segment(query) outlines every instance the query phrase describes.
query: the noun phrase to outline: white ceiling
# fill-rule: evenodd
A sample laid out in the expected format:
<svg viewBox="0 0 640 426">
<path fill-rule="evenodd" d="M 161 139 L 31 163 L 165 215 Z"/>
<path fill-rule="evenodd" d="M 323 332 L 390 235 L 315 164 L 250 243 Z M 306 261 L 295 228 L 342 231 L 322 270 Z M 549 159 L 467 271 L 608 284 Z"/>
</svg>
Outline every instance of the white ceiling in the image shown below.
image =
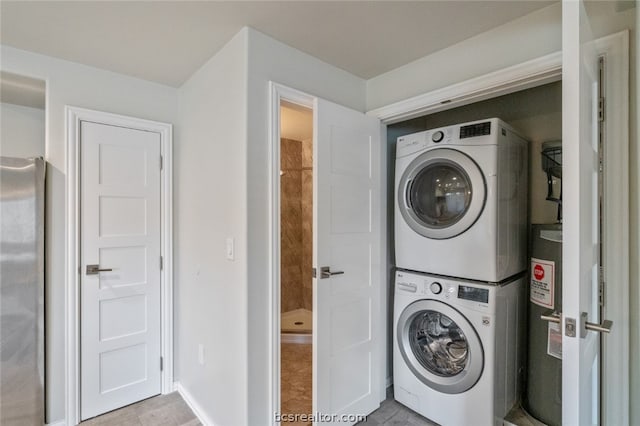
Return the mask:
<svg viewBox="0 0 640 426">
<path fill-rule="evenodd" d="M 363 78 L 368 79 L 553 3 L 553 1 L 377 1 L 295 1 L 291 2 L 261 1 L 123 1 L 39 2 L 2 0 L 0 4 L 0 40 L 4 44 L 178 87 L 244 26 L 250 26 L 272 37 Z"/>
</svg>

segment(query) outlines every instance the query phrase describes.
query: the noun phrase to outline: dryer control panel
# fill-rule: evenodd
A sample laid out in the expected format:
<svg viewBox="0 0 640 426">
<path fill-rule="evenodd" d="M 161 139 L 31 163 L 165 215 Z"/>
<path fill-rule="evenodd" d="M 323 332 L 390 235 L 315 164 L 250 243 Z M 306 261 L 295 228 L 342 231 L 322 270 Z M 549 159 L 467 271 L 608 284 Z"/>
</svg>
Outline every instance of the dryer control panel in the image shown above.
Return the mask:
<svg viewBox="0 0 640 426">
<path fill-rule="evenodd" d="M 447 128 L 433 129 L 408 135 L 398 137 L 396 147 L 396 158 L 400 158 L 423 150 L 438 145 L 448 144 L 451 143 L 454 132 L 452 127 Z"/>
</svg>

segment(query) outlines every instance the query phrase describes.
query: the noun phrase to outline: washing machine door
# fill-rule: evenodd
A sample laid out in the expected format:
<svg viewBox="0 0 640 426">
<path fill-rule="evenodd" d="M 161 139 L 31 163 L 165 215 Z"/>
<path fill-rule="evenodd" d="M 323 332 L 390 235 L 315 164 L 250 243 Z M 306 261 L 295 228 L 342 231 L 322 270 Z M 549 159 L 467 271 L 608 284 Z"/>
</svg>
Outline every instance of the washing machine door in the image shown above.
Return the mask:
<svg viewBox="0 0 640 426">
<path fill-rule="evenodd" d="M 457 150 L 443 148 L 428 151 L 415 158 L 406 169 L 400 180 L 398 188 L 398 202 L 400 212 L 409 227 L 422 236 L 433 239 L 448 239 L 461 234 L 471 227 L 481 215 L 486 200 L 486 184 L 482 172 L 476 163 L 467 155 Z"/>
<path fill-rule="evenodd" d="M 465 392 L 476 384 L 483 372 L 484 356 L 482 344 L 472 324 L 456 309 L 442 302 L 435 300 L 420 300 L 411 304 L 402 312 L 397 325 L 397 343 L 403 358 L 409 368 L 418 379 L 431 388 L 443 393 L 454 394 Z"/>
</svg>

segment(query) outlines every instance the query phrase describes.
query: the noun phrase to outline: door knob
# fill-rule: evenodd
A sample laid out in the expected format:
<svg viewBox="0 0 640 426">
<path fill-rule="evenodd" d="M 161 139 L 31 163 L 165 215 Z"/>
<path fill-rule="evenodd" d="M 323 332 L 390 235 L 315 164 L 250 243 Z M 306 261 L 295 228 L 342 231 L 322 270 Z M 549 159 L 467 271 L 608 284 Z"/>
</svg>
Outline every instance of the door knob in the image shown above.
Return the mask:
<svg viewBox="0 0 640 426">
<path fill-rule="evenodd" d="M 96 275 L 100 273 L 98 272 L 106 272 L 114 270 L 111 268 L 106 268 L 100 269 L 98 264 L 93 264 L 91 265 L 87 265 L 86 268 L 86 275 Z"/>
<path fill-rule="evenodd" d="M 561 313 L 558 313 L 554 311 L 550 314 L 545 314 L 540 316 L 540 319 L 548 321 L 554 323 L 560 323 L 561 321 Z"/>
<path fill-rule="evenodd" d="M 587 331 L 593 331 L 603 333 L 610 333 L 613 323 L 611 320 L 605 320 L 600 324 L 592 323 L 587 321 L 588 316 L 587 312 L 582 312 L 580 320 L 581 326 L 581 337 L 585 338 Z"/>
<path fill-rule="evenodd" d="M 344 274 L 344 271 L 336 271 L 332 272 L 330 269 L 330 267 L 326 266 L 328 267 L 321 267 L 321 279 L 328 278 L 329 278 L 334 275 L 339 275 Z"/>
</svg>

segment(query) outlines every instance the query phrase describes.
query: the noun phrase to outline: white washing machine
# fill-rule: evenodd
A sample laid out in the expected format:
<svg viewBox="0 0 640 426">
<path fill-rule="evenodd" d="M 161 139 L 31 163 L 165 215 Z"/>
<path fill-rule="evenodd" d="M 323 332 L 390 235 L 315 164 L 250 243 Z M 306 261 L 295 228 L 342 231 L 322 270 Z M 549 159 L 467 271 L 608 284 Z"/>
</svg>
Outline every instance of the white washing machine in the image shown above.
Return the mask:
<svg viewBox="0 0 640 426">
<path fill-rule="evenodd" d="M 396 400 L 420 414 L 444 426 L 484 426 L 501 425 L 504 417 L 518 400 L 520 393 L 524 350 L 525 276 L 521 274 L 515 279 L 497 286 L 434 275 L 397 271 L 395 284 L 393 372 L 394 376 L 394 396 Z"/>
<path fill-rule="evenodd" d="M 494 118 L 430 130 L 397 138 L 396 150 L 395 255 L 398 268 L 490 282 L 498 282 L 526 270 L 528 143 L 508 125 L 499 119 Z"/>
</svg>

